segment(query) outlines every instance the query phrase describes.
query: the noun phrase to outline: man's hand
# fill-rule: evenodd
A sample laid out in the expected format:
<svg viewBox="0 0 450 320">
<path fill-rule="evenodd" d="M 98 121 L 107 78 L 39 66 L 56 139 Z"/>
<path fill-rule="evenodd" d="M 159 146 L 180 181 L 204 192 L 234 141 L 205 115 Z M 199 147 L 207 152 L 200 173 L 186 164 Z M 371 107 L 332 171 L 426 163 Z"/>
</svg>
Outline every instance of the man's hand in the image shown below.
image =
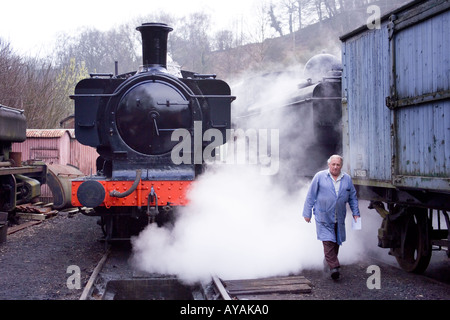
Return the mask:
<svg viewBox="0 0 450 320">
<path fill-rule="evenodd" d="M 305 217 L 304 218 L 307 223 L 310 223 L 311 218 Z"/>
</svg>

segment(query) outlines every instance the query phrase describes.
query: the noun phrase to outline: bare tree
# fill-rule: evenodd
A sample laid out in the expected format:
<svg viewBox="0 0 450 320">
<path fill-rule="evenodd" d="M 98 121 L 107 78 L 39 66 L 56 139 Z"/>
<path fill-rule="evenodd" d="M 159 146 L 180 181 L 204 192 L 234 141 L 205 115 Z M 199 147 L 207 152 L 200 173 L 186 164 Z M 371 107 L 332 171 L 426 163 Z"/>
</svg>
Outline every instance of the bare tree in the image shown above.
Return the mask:
<svg viewBox="0 0 450 320">
<path fill-rule="evenodd" d="M 298 24 L 298 29 L 302 29 L 302 28 L 310 23 L 315 20 L 313 17 L 315 14 L 315 8 L 314 4 L 315 0 L 295 0 L 294 5 L 297 11 L 296 16 L 297 16 Z M 354 0 L 349 0 L 352 1 Z"/>
<path fill-rule="evenodd" d="M 169 38 L 169 47 L 173 55 L 173 59 L 185 69 L 202 73 L 210 72 L 210 67 L 208 59 L 211 51 L 211 40 L 208 34 L 210 27 L 210 16 L 204 13 L 194 13 L 181 19 L 181 22 L 173 33 Z"/>
<path fill-rule="evenodd" d="M 234 37 L 232 31 L 228 30 L 221 30 L 217 32 L 216 33 L 214 39 L 214 49 L 220 51 L 232 49 L 234 41 Z"/>
<path fill-rule="evenodd" d="M 283 0 L 281 4 L 286 14 L 288 22 L 289 33 L 292 34 L 295 30 L 295 26 L 294 26 L 296 18 L 296 16 L 299 12 L 297 6 L 298 5 L 297 0 Z"/>
<path fill-rule="evenodd" d="M 328 14 L 328 15 L 330 18 L 337 15 L 339 11 L 338 10 L 336 4 L 336 0 L 323 0 L 324 5 Z"/>
<path fill-rule="evenodd" d="M 121 26 L 120 28 L 102 32 L 96 29 L 90 28 L 83 29 L 77 34 L 73 35 L 61 34 L 58 39 L 55 58 L 59 66 L 64 66 L 70 63 L 71 59 L 75 58 L 78 63 L 83 63 L 90 73 L 113 73 L 115 68 L 115 61 L 118 61 L 120 67 L 123 72 L 135 70 L 139 67 L 137 44 L 136 40 L 129 31 L 126 26 Z"/>
<path fill-rule="evenodd" d="M 55 121 L 59 121 L 69 115 L 73 114 L 73 101 L 69 98 L 74 92 L 75 87 L 78 82 L 83 79 L 89 77 L 88 70 L 83 62 L 77 63 L 75 58 L 73 58 L 65 65 L 60 67 L 59 70 L 55 70 L 55 77 L 54 81 L 55 85 L 54 99 L 58 107 L 58 111 L 55 111 Z"/>
<path fill-rule="evenodd" d="M 270 18 L 271 23 L 270 26 L 273 27 L 280 36 L 283 36 L 283 30 L 282 32 L 281 22 L 278 18 L 274 11 L 274 6 L 275 5 L 271 4 L 270 5 L 268 13 Z"/>
</svg>

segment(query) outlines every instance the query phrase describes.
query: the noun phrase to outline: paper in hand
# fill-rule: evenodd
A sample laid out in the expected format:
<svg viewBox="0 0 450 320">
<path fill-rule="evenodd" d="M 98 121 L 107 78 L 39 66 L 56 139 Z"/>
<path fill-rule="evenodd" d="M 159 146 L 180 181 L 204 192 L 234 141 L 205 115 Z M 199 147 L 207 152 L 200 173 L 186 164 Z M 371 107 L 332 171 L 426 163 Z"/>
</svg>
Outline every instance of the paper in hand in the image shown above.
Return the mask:
<svg viewBox="0 0 450 320">
<path fill-rule="evenodd" d="M 361 217 L 357 217 L 357 219 L 356 223 L 354 219 L 352 219 L 352 229 L 355 230 L 361 230 L 362 227 L 361 222 Z"/>
</svg>

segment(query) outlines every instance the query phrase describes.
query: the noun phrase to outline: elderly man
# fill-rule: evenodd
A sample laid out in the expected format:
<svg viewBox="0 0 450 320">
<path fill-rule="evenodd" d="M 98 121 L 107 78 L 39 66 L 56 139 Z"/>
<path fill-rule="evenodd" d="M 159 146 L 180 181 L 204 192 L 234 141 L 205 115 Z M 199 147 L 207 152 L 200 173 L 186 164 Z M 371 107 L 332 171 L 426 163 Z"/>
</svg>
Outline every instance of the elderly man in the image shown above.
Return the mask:
<svg viewBox="0 0 450 320">
<path fill-rule="evenodd" d="M 332 155 L 328 160 L 328 169 L 316 173 L 311 183 L 305 202 L 303 212 L 303 216 L 306 222 L 310 222 L 313 210 L 315 216 L 316 224 L 317 238 L 323 242 L 325 259 L 330 269 L 332 279 L 338 279 L 340 275 L 339 270 L 340 266 L 338 258 L 339 247 L 346 239 L 345 227 L 346 207 L 347 201 L 353 213 L 353 217 L 356 222 L 360 215 L 355 188 L 349 175 L 341 171 L 343 163 L 343 158 L 338 155 Z"/>
</svg>

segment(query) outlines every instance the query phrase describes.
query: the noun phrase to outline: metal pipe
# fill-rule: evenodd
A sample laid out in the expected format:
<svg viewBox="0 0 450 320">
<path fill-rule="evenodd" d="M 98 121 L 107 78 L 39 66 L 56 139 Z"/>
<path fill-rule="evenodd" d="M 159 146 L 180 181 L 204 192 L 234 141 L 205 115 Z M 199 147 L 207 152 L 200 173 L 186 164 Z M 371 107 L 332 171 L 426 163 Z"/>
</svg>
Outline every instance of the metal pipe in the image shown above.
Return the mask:
<svg viewBox="0 0 450 320">
<path fill-rule="evenodd" d="M 132 193 L 136 190 L 138 186 L 141 179 L 141 170 L 137 170 L 136 173 L 136 178 L 132 186 L 126 191 L 122 193 L 116 190 L 110 191 L 110 196 L 112 197 L 123 198 L 130 195 Z"/>
</svg>

